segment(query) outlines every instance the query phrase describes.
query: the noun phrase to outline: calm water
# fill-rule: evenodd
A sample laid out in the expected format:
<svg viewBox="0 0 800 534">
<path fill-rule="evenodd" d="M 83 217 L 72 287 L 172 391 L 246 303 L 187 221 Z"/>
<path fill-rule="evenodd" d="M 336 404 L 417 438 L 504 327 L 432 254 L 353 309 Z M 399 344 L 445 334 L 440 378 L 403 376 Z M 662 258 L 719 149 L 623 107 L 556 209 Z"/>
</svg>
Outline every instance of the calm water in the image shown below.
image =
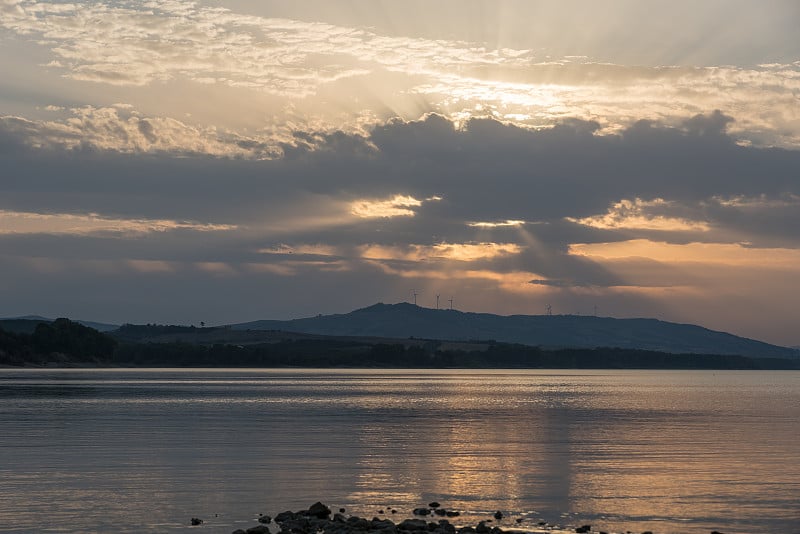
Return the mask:
<svg viewBox="0 0 800 534">
<path fill-rule="evenodd" d="M 396 507 L 399 520 L 412 508 L 435 500 L 483 520 L 498 508 L 513 517 L 500 523 L 511 527 L 519 516 L 530 531 L 540 519 L 566 527 L 587 523 L 616 532 L 651 530 L 657 533 L 709 533 L 800 532 L 800 372 L 472 371 L 124 370 L 5 370 L 0 370 L 0 531 L 159 532 L 185 530 L 192 515 L 206 519 L 202 532 L 225 532 L 254 525 L 258 514 L 305 508 L 317 499 L 372 518 L 379 508 Z"/>
</svg>

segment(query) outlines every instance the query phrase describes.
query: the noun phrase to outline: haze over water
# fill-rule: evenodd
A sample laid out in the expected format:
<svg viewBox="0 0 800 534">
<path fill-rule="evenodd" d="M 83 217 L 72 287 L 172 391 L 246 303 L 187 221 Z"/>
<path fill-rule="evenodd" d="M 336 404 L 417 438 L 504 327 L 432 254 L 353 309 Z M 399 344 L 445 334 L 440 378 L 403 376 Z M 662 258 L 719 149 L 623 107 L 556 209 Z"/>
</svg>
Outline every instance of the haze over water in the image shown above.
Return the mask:
<svg viewBox="0 0 800 534">
<path fill-rule="evenodd" d="M 317 499 L 369 518 L 390 506 L 398 510 L 397 520 L 433 499 L 465 513 L 464 522 L 488 518 L 497 508 L 510 517 L 499 524 L 533 529 L 540 519 L 566 527 L 587 522 L 610 531 L 699 532 L 798 532 L 800 483 L 800 372 L 532 371 L 238 370 L 3 370 L 0 374 L 0 528 L 20 532 L 38 529 L 73 532 L 160 532 L 187 529 L 190 516 L 205 518 L 204 532 L 226 532 L 254 525 L 258 514 L 305 508 Z"/>
</svg>

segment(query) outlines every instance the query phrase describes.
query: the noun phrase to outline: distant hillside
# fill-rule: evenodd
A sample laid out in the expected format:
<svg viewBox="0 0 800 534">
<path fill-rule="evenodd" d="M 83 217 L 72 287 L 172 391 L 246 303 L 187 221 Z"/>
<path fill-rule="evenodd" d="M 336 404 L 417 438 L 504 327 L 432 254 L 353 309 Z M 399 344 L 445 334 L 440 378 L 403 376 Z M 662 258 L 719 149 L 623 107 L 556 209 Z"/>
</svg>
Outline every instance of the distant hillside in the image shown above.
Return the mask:
<svg viewBox="0 0 800 534">
<path fill-rule="evenodd" d="M 620 319 L 601 317 L 563 315 L 545 316 L 518 315 L 502 316 L 491 314 L 429 309 L 406 303 L 392 305 L 378 304 L 345 314 L 330 315 L 284 321 L 266 320 L 230 325 L 235 330 L 278 330 L 323 335 L 398 338 L 414 337 L 445 340 L 492 340 L 553 348 L 563 347 L 578 348 L 612 347 L 658 351 L 678 354 L 689 353 L 740 355 L 755 358 L 799 358 L 800 354 L 795 350 L 704 328 L 694 325 L 672 323 L 651 319 Z"/>
</svg>

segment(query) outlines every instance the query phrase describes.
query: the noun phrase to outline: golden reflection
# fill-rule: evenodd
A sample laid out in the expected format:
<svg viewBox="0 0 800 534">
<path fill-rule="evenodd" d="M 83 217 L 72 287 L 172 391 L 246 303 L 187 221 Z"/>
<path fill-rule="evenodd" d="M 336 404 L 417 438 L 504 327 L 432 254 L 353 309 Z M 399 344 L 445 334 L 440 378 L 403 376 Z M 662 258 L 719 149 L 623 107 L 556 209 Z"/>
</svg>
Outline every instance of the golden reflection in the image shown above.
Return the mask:
<svg viewBox="0 0 800 534">
<path fill-rule="evenodd" d="M 531 486 L 562 499 L 567 499 L 568 466 L 560 451 L 552 448 L 547 437 L 563 435 L 563 428 L 551 419 L 547 409 L 537 405 L 541 392 L 531 387 L 530 402 L 520 405 L 518 378 L 511 375 L 490 377 L 450 377 L 422 378 L 402 383 L 403 403 L 421 404 L 426 412 L 438 414 L 433 420 L 422 423 L 411 417 L 401 417 L 363 427 L 358 435 L 360 447 L 365 453 L 358 461 L 360 471 L 351 500 L 359 502 L 382 503 L 387 501 L 386 487 L 392 488 L 388 497 L 422 505 L 441 496 L 454 496 L 445 505 L 462 512 L 461 521 L 483 520 L 496 509 L 517 511 L 529 509 Z M 372 389 L 374 396 L 363 399 L 370 407 L 400 392 L 387 382 Z M 523 420 L 510 414 L 529 407 L 533 410 Z M 475 504 L 462 497 L 479 494 L 481 503 L 475 510 Z M 397 494 L 396 487 L 404 488 L 405 492 Z"/>
</svg>

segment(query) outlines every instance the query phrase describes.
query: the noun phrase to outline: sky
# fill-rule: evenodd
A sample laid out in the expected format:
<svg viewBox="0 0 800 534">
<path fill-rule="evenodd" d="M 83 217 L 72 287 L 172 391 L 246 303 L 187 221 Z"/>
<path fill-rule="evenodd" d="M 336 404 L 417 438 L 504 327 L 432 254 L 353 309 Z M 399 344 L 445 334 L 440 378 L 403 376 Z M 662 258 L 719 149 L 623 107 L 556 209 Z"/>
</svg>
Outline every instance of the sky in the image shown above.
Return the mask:
<svg viewBox="0 0 800 534">
<path fill-rule="evenodd" d="M 503 314 L 572 314 L 653 318 L 695 324 L 784 345 L 800 345 L 800 49 L 800 4 L 793 0 L 547 1 L 527 0 L 261 0 L 60 1 L 0 0 L 0 316 L 39 315 L 119 323 L 217 324 L 340 313 L 379 302 L 406 302 L 445 307 Z"/>
</svg>

